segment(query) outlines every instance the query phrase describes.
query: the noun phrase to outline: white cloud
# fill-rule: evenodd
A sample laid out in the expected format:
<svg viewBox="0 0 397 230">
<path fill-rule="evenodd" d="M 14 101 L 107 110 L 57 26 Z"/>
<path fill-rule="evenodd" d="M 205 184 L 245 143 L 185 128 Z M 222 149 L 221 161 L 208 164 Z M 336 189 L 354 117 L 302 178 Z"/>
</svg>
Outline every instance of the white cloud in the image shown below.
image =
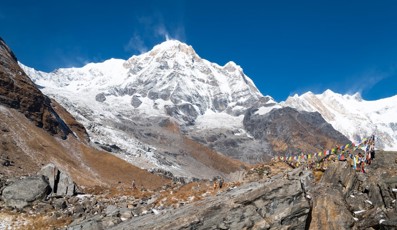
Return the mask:
<svg viewBox="0 0 397 230">
<path fill-rule="evenodd" d="M 150 16 L 144 16 L 136 18 L 138 24 L 138 28 L 134 32 L 132 36 L 124 47 L 125 51 L 130 51 L 142 53 L 148 51 L 153 45 L 166 40 L 175 39 L 182 41 L 186 40 L 185 39 L 185 30 L 183 24 L 181 23 L 173 25 L 166 25 L 163 18 L 161 14 L 157 14 Z"/>
<path fill-rule="evenodd" d="M 125 47 L 125 51 L 126 50 L 138 51 L 140 54 L 146 52 L 148 49 L 140 35 L 139 36 L 136 32 L 130 39 L 128 43 Z"/>
<path fill-rule="evenodd" d="M 364 73 L 357 77 L 356 76 L 354 80 L 349 83 L 346 83 L 350 86 L 348 87 L 347 88 L 347 94 L 352 94 L 357 93 L 357 92 L 361 94 L 365 91 L 368 91 L 372 89 L 376 84 L 390 76 L 390 73 L 373 70 Z"/>
<path fill-rule="evenodd" d="M 159 24 L 155 29 L 156 34 L 162 37 L 166 40 L 168 40 L 166 41 L 170 40 L 170 37 L 169 32 L 168 32 L 163 24 Z"/>
</svg>

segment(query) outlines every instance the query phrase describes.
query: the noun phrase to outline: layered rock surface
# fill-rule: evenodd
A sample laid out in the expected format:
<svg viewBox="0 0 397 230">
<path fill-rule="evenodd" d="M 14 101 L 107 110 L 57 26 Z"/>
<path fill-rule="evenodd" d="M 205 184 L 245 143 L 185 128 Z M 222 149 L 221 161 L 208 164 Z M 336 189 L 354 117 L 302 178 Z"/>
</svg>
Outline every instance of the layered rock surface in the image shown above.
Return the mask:
<svg viewBox="0 0 397 230">
<path fill-rule="evenodd" d="M 256 228 L 297 228 L 304 229 L 310 208 L 309 202 L 306 199 L 301 184 L 299 177 L 293 178 L 275 178 L 267 181 L 250 183 L 222 194 L 188 206 L 183 207 L 178 210 L 165 213 L 157 216 L 154 222 L 152 216 L 146 216 L 137 218 L 119 225 L 113 229 L 184 229 L 188 228 L 203 229 L 233 229 Z"/>
<path fill-rule="evenodd" d="M 332 162 L 319 181 L 315 180 L 312 172 L 300 169 L 288 170 L 269 178 L 249 183 L 207 199 L 184 207 L 154 216 L 149 215 L 136 218 L 118 225 L 112 229 L 210 229 L 242 229 L 246 228 L 259 229 L 365 229 L 371 228 L 378 229 L 395 229 L 397 225 L 397 210 L 396 201 L 397 185 L 395 177 L 397 170 L 394 153 L 383 152 L 379 154 L 378 161 L 367 167 L 367 174 L 355 171 L 345 162 Z M 271 167 L 266 166 L 266 170 L 275 170 Z M 261 173 L 266 172 L 261 169 Z"/>
<path fill-rule="evenodd" d="M 51 100 L 40 91 L 20 67 L 15 56 L 2 39 L 0 37 L 0 104 L 17 110 L 23 113 L 27 118 L 31 120 L 39 127 L 41 127 L 53 135 L 58 135 L 65 139 L 67 135 L 72 132 L 66 124 L 55 111 L 51 104 Z"/>
</svg>

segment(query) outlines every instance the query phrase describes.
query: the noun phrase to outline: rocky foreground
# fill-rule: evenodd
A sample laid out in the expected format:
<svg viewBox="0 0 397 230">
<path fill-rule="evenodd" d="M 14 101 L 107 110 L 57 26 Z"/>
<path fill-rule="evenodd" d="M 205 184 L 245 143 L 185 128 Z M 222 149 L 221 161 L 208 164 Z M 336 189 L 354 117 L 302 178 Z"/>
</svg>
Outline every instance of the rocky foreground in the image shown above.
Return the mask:
<svg viewBox="0 0 397 230">
<path fill-rule="evenodd" d="M 367 173 L 356 172 L 345 162 L 332 162 L 326 171 L 306 171 L 300 168 L 293 169 L 281 162 L 258 166 L 246 172 L 244 180 L 237 183 L 226 183 L 223 188 L 213 188 L 209 181 L 192 182 L 184 185 L 177 183 L 165 186 L 158 191 L 151 191 L 140 188 L 117 187 L 113 188 L 93 188 L 80 191 L 62 172 L 54 170 L 53 166 L 47 166 L 39 172 L 37 176 L 1 180 L 2 191 L 0 228 L 27 229 L 169 229 L 397 229 L 397 154 L 392 152 L 379 152 L 373 163 L 367 167 Z"/>
</svg>

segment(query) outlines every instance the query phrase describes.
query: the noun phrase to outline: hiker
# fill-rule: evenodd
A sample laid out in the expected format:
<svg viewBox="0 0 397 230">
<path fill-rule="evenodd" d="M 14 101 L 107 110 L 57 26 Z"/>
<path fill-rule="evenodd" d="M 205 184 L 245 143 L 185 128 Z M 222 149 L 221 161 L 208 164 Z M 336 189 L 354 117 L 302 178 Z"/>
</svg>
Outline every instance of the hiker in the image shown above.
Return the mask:
<svg viewBox="0 0 397 230">
<path fill-rule="evenodd" d="M 338 160 L 341 161 L 346 161 L 344 153 L 344 151 L 342 151 L 338 157 Z"/>
<path fill-rule="evenodd" d="M 364 166 L 365 162 L 365 158 L 360 152 L 359 155 L 358 160 L 361 172 L 365 173 Z"/>
<path fill-rule="evenodd" d="M 132 180 L 132 189 L 136 189 L 136 185 L 135 180 Z"/>
<path fill-rule="evenodd" d="M 218 183 L 217 185 L 216 180 L 214 180 L 214 189 L 215 191 L 218 186 Z"/>
<path fill-rule="evenodd" d="M 223 178 L 220 178 L 219 183 L 219 188 L 221 189 L 223 186 L 224 181 Z"/>
<path fill-rule="evenodd" d="M 371 163 L 371 152 L 369 151 L 366 155 L 366 162 L 369 166 Z"/>
<path fill-rule="evenodd" d="M 351 165 L 356 172 L 357 160 L 357 155 L 355 154 L 353 154 L 352 157 Z"/>
<path fill-rule="evenodd" d="M 374 141 L 371 145 L 369 150 L 371 155 L 371 159 L 374 159 L 375 157 L 375 146 Z"/>
</svg>

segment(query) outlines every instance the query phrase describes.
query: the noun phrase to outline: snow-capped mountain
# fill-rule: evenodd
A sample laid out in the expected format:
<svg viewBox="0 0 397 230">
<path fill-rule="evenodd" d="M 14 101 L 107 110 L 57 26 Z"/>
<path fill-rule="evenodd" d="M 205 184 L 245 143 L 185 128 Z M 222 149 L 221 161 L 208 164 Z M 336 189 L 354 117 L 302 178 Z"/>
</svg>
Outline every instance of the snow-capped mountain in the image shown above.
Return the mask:
<svg viewBox="0 0 397 230">
<path fill-rule="evenodd" d="M 336 144 L 346 144 L 349 140 L 340 133 L 336 131 L 322 119 L 319 113 L 300 113 L 294 109 L 284 108 L 269 96 L 263 96 L 238 65 L 230 61 L 223 66 L 210 62 L 199 57 L 192 47 L 174 40 L 161 43 L 148 52 L 131 58 L 127 60 L 111 59 L 101 63 L 92 63 L 80 68 L 63 68 L 50 73 L 40 72 L 20 64 L 25 71 L 46 95 L 54 98 L 84 125 L 92 141 L 104 149 L 112 152 L 142 168 L 160 167 L 179 175 L 209 178 L 221 172 L 227 174 L 240 168 L 236 162 L 232 161 L 224 155 L 247 162 L 254 163 L 268 159 L 273 155 L 293 151 L 318 151 Z"/>
<path fill-rule="evenodd" d="M 373 134 L 377 135 L 377 148 L 388 150 L 397 150 L 397 95 L 392 97 L 371 101 L 367 101 L 362 99 L 359 93 L 352 95 L 343 95 L 335 93 L 330 90 L 327 90 L 321 94 L 315 94 L 308 92 L 300 96 L 296 95 L 289 97 L 286 101 L 281 103 L 285 106 L 289 106 L 303 111 L 320 112 L 326 121 L 333 125 L 334 128 L 342 133 L 353 141 L 358 142 L 363 138 Z"/>
<path fill-rule="evenodd" d="M 62 94 L 66 96 L 67 92 L 78 95 L 80 100 L 83 99 L 88 107 L 97 106 L 98 102 L 111 107 L 116 97 L 118 102 L 116 106 L 120 110 L 121 98 L 124 102 L 124 109 L 130 110 L 136 108 L 142 111 L 149 107 L 148 113 L 153 114 L 153 107 L 160 114 L 167 114 L 188 122 L 194 122 L 198 115 L 203 115 L 206 111 L 220 112 L 224 111 L 232 115 L 239 115 L 252 103 L 263 97 L 254 84 L 243 72 L 241 67 L 230 61 L 223 67 L 200 58 L 195 52 L 192 47 L 178 41 L 170 40 L 157 45 L 149 52 L 138 56 L 134 56 L 127 60 L 111 59 L 101 63 L 92 63 L 80 68 L 73 68 L 59 69 L 50 73 L 39 72 L 27 67 L 23 67 L 36 84 L 43 87 L 43 91 L 50 94 L 59 94 L 58 88 L 63 90 Z"/>
<path fill-rule="evenodd" d="M 46 95 L 53 97 L 71 112 L 87 129 L 92 141 L 114 151 L 122 150 L 124 158 L 144 168 L 160 166 L 174 172 L 178 172 L 178 165 L 167 161 L 160 152 L 171 152 L 160 149 L 164 145 L 171 145 L 170 134 L 162 134 L 161 129 L 171 123 L 165 119 L 172 118 L 182 130 L 193 129 L 197 130 L 217 127 L 226 128 L 240 135 L 250 138 L 244 130 L 242 121 L 245 111 L 255 103 L 271 107 L 278 106 L 272 98 L 261 94 L 255 86 L 251 79 L 244 74 L 242 68 L 233 62 L 229 62 L 223 66 L 210 62 L 199 57 L 192 47 L 178 41 L 170 40 L 155 46 L 151 51 L 131 58 L 127 60 L 112 59 L 99 63 L 91 63 L 79 68 L 62 68 L 50 73 L 41 72 L 20 64 L 25 71 Z M 152 146 L 153 140 L 157 145 Z M 184 150 L 175 150 L 176 153 Z"/>
</svg>

